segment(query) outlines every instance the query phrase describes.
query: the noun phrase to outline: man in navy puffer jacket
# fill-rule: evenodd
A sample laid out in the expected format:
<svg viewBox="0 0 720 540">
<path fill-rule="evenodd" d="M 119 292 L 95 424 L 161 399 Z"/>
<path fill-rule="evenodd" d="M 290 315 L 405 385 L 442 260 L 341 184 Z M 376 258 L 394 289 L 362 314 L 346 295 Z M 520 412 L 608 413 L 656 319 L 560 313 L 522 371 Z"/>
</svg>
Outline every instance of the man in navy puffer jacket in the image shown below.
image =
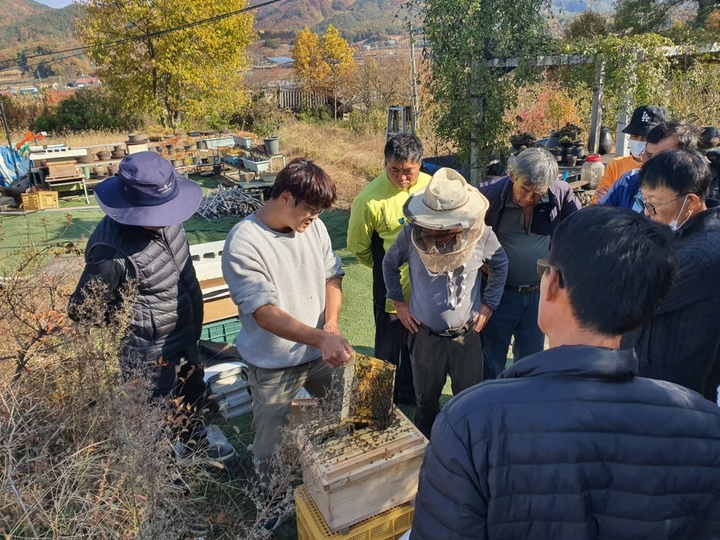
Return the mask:
<svg viewBox="0 0 720 540">
<path fill-rule="evenodd" d="M 674 273 L 670 230 L 629 210 L 595 207 L 579 211 L 560 224 L 553 235 L 548 261 L 537 261 L 541 282 L 539 325 L 550 341 L 550 349 L 518 361 L 495 380 L 486 381 L 456 396 L 437 417 L 421 473 L 411 539 L 572 540 L 599 539 L 720 539 L 720 409 L 695 392 L 671 383 L 637 377 L 638 362 L 633 350 L 619 350 L 621 335 L 649 319 L 670 287 Z"/>
</svg>

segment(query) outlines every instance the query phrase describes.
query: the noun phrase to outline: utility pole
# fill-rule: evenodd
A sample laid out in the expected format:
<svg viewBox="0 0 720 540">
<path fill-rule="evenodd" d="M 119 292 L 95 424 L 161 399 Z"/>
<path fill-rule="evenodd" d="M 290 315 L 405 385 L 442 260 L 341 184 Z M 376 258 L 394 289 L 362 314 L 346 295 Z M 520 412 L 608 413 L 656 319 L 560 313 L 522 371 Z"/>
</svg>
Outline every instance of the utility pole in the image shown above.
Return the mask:
<svg viewBox="0 0 720 540">
<path fill-rule="evenodd" d="M 417 133 L 419 127 L 418 123 L 419 107 L 417 79 L 414 42 L 415 42 L 414 29 L 411 21 L 409 24 L 410 36 L 410 51 L 411 69 L 412 91 L 412 132 Z"/>
<path fill-rule="evenodd" d="M 599 53 L 596 57 L 596 69 L 594 91 L 592 106 L 592 112 L 591 125 L 588 144 L 588 150 L 590 154 L 598 154 L 600 132 L 602 121 L 602 110 L 604 94 L 604 81 L 605 59 L 603 54 Z"/>
</svg>

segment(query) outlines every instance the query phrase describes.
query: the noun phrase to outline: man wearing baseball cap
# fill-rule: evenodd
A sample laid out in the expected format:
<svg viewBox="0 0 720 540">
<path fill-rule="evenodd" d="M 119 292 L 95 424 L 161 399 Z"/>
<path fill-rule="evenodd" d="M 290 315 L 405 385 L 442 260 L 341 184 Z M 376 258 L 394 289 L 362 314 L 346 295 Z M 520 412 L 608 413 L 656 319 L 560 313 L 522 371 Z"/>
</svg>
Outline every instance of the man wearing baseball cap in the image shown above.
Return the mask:
<svg viewBox="0 0 720 540">
<path fill-rule="evenodd" d="M 654 105 L 644 105 L 635 109 L 630 122 L 621 132 L 630 135 L 629 145 L 630 149 L 630 156 L 618 157 L 609 162 L 592 199 L 593 204 L 597 203 L 603 195 L 607 193 L 610 188 L 625 172 L 640 168 L 643 162 L 641 155 L 645 149 L 647 133 L 654 127 L 669 120 L 669 114 L 667 109 Z"/>
<path fill-rule="evenodd" d="M 128 321 L 128 334 L 120 354 L 121 369 L 126 377 L 142 372 L 152 383 L 152 397 L 182 396 L 184 403 L 194 404 L 203 397 L 205 390 L 202 367 L 199 362 L 197 344 L 202 330 L 203 312 L 202 295 L 190 257 L 189 247 L 182 224 L 196 212 L 202 197 L 201 187 L 182 176 L 164 158 L 153 152 L 141 152 L 129 155 L 120 163 L 118 172 L 95 187 L 94 193 L 99 205 L 106 214 L 90 236 L 85 253 L 86 264 L 68 308 L 69 315 L 75 320 L 90 319 L 97 316 L 84 302 L 102 284 L 102 295 L 110 313 L 122 305 L 124 291 L 129 285 L 136 290 Z M 213 459 L 230 458 L 235 451 L 225 442 L 220 442 Z M 190 440 L 186 434 L 181 439 Z"/>
<path fill-rule="evenodd" d="M 387 298 L 393 302 L 398 317 L 409 332 L 408 341 L 416 401 L 415 424 L 428 438 L 439 409 L 439 400 L 449 373 L 451 378 L 453 395 L 483 381 L 483 356 L 480 332 L 498 305 L 503 294 L 508 268 L 508 258 L 491 228 L 486 226 L 484 220 L 489 204 L 487 199 L 455 170 L 443 167 L 435 173 L 427 186 L 411 195 L 402 209 L 408 226 L 403 228 L 383 260 L 383 269 L 387 290 Z M 411 295 L 409 304 L 404 300 L 400 269 L 406 262 L 409 268 Z M 488 268 L 487 285 L 481 293 L 482 274 L 479 269 L 484 265 Z"/>
</svg>

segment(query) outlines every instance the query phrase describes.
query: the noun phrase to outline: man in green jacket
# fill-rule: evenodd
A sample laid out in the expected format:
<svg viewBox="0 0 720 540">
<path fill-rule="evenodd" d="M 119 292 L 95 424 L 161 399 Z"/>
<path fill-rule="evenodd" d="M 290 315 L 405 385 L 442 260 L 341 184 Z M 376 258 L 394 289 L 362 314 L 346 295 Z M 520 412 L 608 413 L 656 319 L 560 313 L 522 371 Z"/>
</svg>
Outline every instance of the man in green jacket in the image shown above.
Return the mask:
<svg viewBox="0 0 720 540">
<path fill-rule="evenodd" d="M 398 318 L 393 303 L 386 299 L 386 290 L 382 269 L 383 258 L 403 227 L 403 207 L 409 196 L 429 183 L 431 176 L 420 172 L 424 147 L 419 138 L 411 134 L 399 134 L 385 144 L 384 155 L 385 169 L 383 173 L 366 186 L 353 202 L 348 228 L 347 246 L 360 262 L 373 269 L 373 304 L 376 327 L 375 344 L 375 356 L 399 366 L 396 378 L 395 403 L 415 404 L 415 399 L 407 340 L 408 332 Z M 410 282 L 406 263 L 401 269 L 401 282 L 406 302 L 410 297 Z"/>
</svg>

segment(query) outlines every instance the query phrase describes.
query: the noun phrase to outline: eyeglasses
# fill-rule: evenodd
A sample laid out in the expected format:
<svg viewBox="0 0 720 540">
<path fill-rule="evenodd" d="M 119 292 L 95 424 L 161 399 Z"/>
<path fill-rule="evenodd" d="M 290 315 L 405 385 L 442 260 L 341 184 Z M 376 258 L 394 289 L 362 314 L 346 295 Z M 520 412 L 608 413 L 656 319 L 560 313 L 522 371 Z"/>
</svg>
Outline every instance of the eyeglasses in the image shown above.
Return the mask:
<svg viewBox="0 0 720 540">
<path fill-rule="evenodd" d="M 634 198 L 635 201 L 639 206 L 642 210 L 647 210 L 648 214 L 652 216 L 656 215 L 657 209 L 672 202 L 676 201 L 688 195 L 688 193 L 683 193 L 677 197 L 659 204 L 655 204 L 648 202 L 643 199 L 641 195 L 636 195 Z"/>
<path fill-rule="evenodd" d="M 558 274 L 559 282 L 559 287 L 564 289 L 564 282 L 561 271 L 557 266 L 550 264 L 548 260 L 544 259 L 537 259 L 537 272 L 539 279 L 542 279 L 543 275 L 551 269 L 549 268 L 555 268 Z"/>
<path fill-rule="evenodd" d="M 295 198 L 296 202 L 298 202 L 303 205 L 304 208 L 310 213 L 310 217 L 314 217 L 318 216 L 323 213 L 325 209 L 323 208 L 314 208 L 303 201 L 297 198 Z"/>
</svg>

